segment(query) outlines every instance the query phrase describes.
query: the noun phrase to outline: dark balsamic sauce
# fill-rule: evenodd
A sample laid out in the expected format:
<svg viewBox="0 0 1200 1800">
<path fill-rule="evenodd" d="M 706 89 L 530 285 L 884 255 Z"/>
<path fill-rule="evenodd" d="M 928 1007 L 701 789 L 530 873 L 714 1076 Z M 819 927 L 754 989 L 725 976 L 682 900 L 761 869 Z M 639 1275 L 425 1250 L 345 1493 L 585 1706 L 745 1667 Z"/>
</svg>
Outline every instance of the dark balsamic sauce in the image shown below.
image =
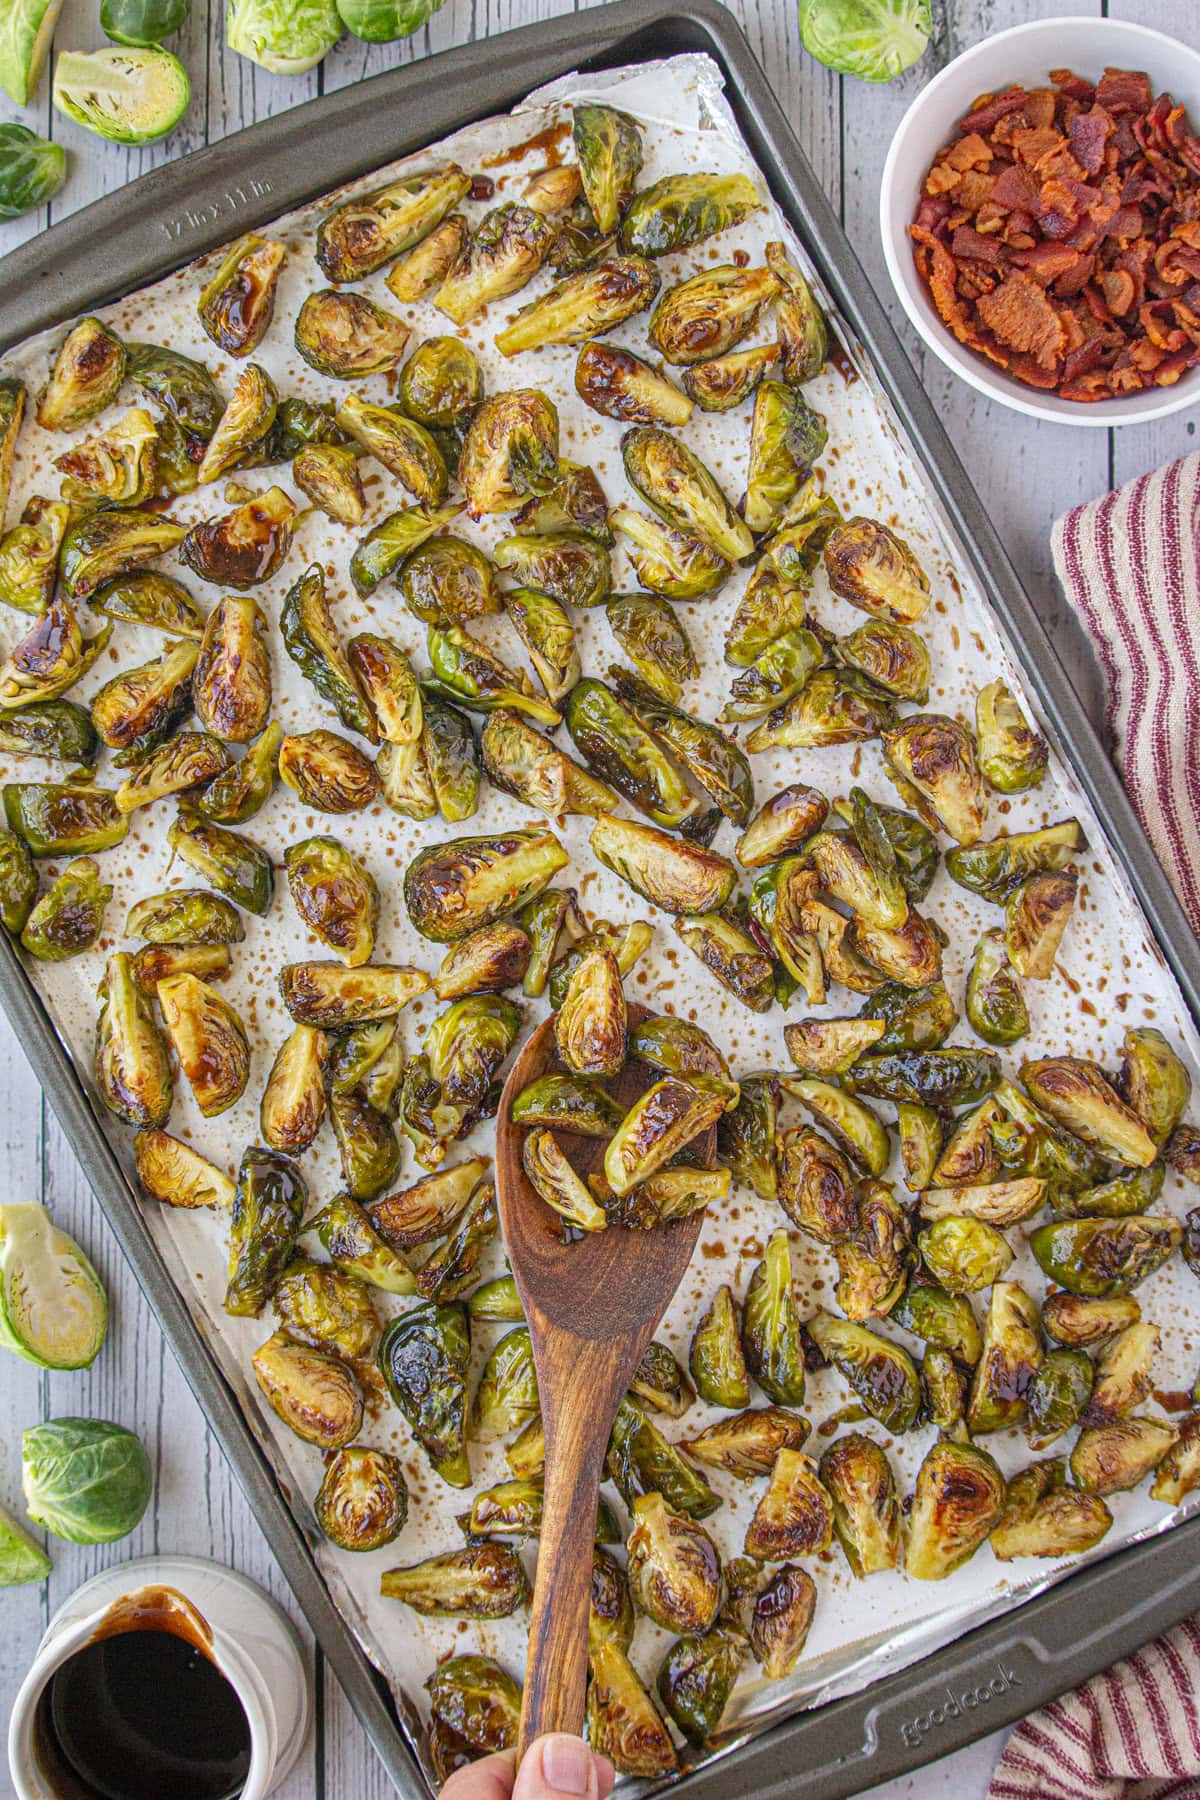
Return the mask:
<svg viewBox="0 0 1200 1800">
<path fill-rule="evenodd" d="M 251 1759 L 251 1729 L 234 1688 L 200 1646 L 168 1629 L 135 1629 L 90 1641 L 54 1673 L 40 1700 L 35 1730 L 39 1764 L 62 1800 L 215 1800 L 231 1800 L 243 1790 Z"/>
</svg>

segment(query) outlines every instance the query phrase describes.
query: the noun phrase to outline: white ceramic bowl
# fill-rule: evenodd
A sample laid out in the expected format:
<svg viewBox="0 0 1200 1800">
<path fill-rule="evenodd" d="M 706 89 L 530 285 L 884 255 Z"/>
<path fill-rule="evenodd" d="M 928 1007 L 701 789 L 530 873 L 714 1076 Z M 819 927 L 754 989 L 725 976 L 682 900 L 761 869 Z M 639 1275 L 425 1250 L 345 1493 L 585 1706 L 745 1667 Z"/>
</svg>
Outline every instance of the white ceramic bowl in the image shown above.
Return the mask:
<svg viewBox="0 0 1200 1800">
<path fill-rule="evenodd" d="M 1071 16 L 1031 23 L 993 34 L 952 61 L 915 98 L 898 127 L 885 162 L 880 191 L 881 232 L 889 275 L 910 321 L 939 359 L 977 390 L 1027 415 L 1082 426 L 1101 427 L 1146 423 L 1200 402 L 1200 368 L 1189 371 L 1177 384 L 1092 403 L 1072 402 L 1015 381 L 958 342 L 941 320 L 916 271 L 908 229 L 918 205 L 925 176 L 937 151 L 953 139 L 956 124 L 980 93 L 996 93 L 1014 82 L 1027 86 L 1047 86 L 1050 69 L 1067 67 L 1087 79 L 1096 80 L 1107 66 L 1147 71 L 1155 94 L 1165 90 L 1189 109 L 1193 123 L 1200 126 L 1200 5 L 1195 47 L 1148 28 L 1105 18 Z"/>
</svg>

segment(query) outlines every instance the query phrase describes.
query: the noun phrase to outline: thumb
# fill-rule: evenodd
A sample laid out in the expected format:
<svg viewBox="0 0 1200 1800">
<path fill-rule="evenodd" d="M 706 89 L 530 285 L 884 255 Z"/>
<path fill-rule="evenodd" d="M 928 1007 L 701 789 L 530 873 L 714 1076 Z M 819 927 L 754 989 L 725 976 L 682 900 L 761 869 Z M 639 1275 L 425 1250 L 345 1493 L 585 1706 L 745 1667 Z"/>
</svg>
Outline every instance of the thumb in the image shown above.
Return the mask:
<svg viewBox="0 0 1200 1800">
<path fill-rule="evenodd" d="M 513 1793 L 513 1800 L 605 1800 L 613 1785 L 614 1773 L 612 1765 L 607 1758 L 593 1753 L 581 1739 L 571 1735 L 558 1733 L 542 1737 L 531 1745 L 521 1765 Z"/>
</svg>

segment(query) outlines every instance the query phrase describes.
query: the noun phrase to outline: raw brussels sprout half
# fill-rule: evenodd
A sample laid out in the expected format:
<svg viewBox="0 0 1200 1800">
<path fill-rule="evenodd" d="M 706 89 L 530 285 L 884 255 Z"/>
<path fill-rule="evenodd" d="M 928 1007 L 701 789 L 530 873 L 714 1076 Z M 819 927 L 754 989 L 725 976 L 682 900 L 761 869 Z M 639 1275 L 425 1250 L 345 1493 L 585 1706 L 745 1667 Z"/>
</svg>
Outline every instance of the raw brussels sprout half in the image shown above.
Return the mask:
<svg viewBox="0 0 1200 1800">
<path fill-rule="evenodd" d="M 102 1347 L 108 1327 L 108 1301 L 98 1275 L 79 1245 L 66 1233 L 55 1227 L 44 1207 L 34 1202 L 0 1203 L 0 1344 L 40 1368 L 62 1370 L 90 1367 Z"/>
<path fill-rule="evenodd" d="M 191 91 L 187 70 L 175 55 L 157 46 L 142 48 L 106 47 L 89 53 L 62 51 L 56 60 L 52 96 L 56 109 L 106 140 L 133 145 L 150 143 L 168 134 L 180 122 L 190 103 Z"/>
</svg>

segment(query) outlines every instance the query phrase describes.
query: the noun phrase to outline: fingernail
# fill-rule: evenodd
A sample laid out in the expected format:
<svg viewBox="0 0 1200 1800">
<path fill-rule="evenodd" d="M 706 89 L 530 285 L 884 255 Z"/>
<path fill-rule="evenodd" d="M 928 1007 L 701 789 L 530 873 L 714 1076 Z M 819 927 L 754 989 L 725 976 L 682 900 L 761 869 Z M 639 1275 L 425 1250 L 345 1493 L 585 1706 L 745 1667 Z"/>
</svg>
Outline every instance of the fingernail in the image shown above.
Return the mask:
<svg viewBox="0 0 1200 1800">
<path fill-rule="evenodd" d="M 593 1764 L 591 1752 L 579 1738 L 566 1735 L 555 1735 L 545 1738 L 542 1749 L 542 1764 L 544 1780 L 549 1788 L 563 1794 L 584 1796 L 593 1790 Z"/>
</svg>

